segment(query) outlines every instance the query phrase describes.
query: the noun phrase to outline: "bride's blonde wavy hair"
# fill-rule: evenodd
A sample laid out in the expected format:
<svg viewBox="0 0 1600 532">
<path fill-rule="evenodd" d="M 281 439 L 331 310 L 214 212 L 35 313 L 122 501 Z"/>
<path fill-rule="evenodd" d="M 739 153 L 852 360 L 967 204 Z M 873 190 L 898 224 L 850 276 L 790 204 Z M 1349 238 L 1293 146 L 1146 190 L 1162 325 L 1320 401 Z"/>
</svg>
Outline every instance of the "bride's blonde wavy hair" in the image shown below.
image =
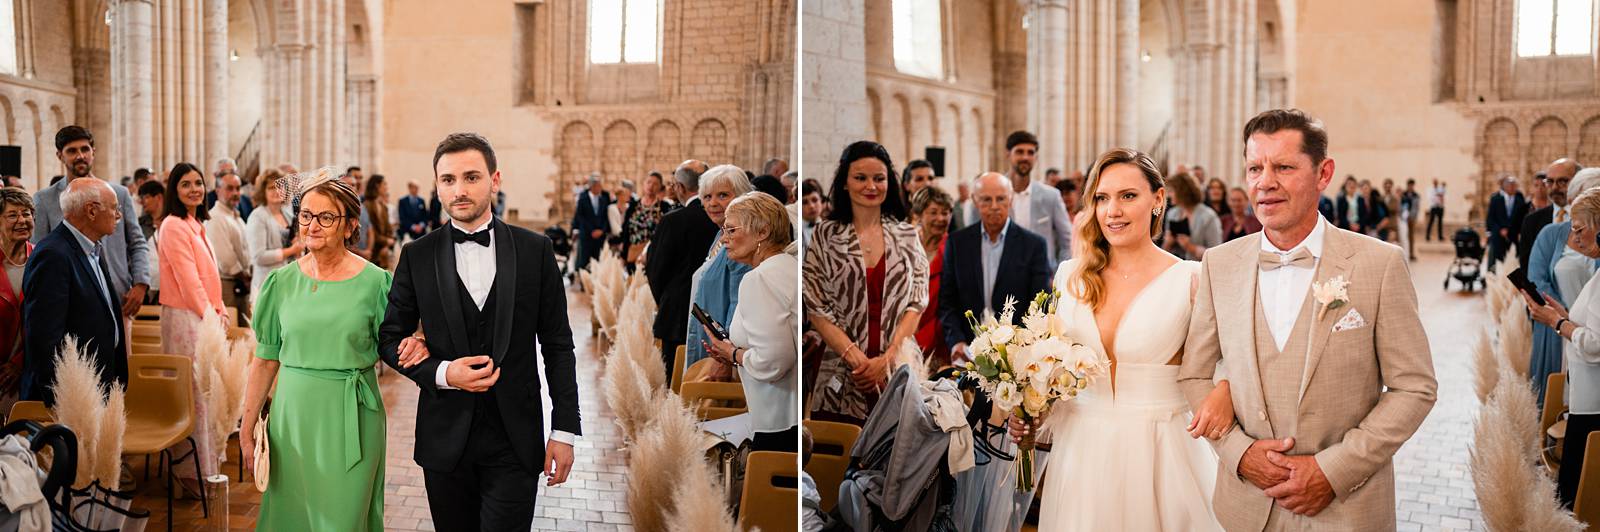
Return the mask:
<svg viewBox="0 0 1600 532">
<path fill-rule="evenodd" d="M 1145 153 L 1130 148 L 1114 148 L 1101 154 L 1091 169 L 1086 179 L 1081 203 L 1083 207 L 1077 225 L 1074 255 L 1078 260 L 1067 284 L 1067 290 L 1092 309 L 1098 310 L 1105 299 L 1105 283 L 1101 274 L 1109 263 L 1110 244 L 1102 232 L 1095 214 L 1097 207 L 1096 192 L 1102 171 L 1115 164 L 1131 164 L 1139 169 L 1154 193 L 1164 189 L 1164 180 L 1155 162 Z M 1150 233 L 1152 237 L 1159 234 L 1161 217 L 1156 213 L 1151 213 Z M 1164 213 L 1165 204 L 1158 204 L 1157 209 Z"/>
</svg>

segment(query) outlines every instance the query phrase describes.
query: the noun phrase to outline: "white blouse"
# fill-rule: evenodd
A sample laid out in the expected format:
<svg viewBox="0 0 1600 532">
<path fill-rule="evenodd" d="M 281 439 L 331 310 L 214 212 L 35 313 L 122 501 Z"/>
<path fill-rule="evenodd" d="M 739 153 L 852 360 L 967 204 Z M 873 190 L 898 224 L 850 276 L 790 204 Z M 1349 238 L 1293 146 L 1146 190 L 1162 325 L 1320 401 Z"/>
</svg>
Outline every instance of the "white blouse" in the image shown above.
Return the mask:
<svg viewBox="0 0 1600 532">
<path fill-rule="evenodd" d="M 1570 411 L 1574 414 L 1600 414 L 1600 287 L 1596 287 L 1600 276 L 1591 278 L 1574 300 L 1568 318 L 1577 325 L 1570 339 L 1564 343 L 1564 353 L 1568 369 L 1570 382 L 1568 389 Z"/>
<path fill-rule="evenodd" d="M 799 401 L 797 379 L 794 370 L 799 356 L 797 303 L 799 287 L 799 263 L 795 255 L 778 254 L 763 261 L 743 277 L 739 287 L 739 303 L 731 320 L 730 339 L 734 346 L 748 348 L 740 357 L 740 374 L 751 419 L 752 429 L 756 432 L 782 432 L 798 425 Z"/>
</svg>

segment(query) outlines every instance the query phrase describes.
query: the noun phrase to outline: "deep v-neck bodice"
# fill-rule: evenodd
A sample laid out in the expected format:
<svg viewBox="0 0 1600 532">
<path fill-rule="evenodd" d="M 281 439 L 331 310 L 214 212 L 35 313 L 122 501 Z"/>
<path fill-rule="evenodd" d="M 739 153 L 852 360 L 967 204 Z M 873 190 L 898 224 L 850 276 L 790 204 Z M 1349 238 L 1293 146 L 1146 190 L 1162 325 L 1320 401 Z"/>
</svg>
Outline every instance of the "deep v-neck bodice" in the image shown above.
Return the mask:
<svg viewBox="0 0 1600 532">
<path fill-rule="evenodd" d="M 1108 351 L 1092 308 L 1073 295 L 1066 285 L 1066 279 L 1075 264 L 1069 261 L 1058 274 L 1056 286 L 1064 296 L 1058 311 L 1066 319 L 1068 335 L 1103 355 L 1116 354 L 1116 390 L 1121 394 L 1126 383 L 1143 381 L 1142 377 L 1128 380 L 1130 370 L 1141 372 L 1146 368 L 1158 372 L 1175 371 L 1176 366 L 1168 366 L 1167 362 L 1180 351 L 1186 338 L 1189 318 L 1192 307 L 1190 285 L 1201 264 L 1191 261 L 1180 261 L 1170 266 L 1144 286 L 1132 298 L 1113 329 L 1112 350 Z M 1089 392 L 1093 395 L 1103 394 L 1109 399 L 1113 387 L 1112 378 L 1108 377 L 1095 384 Z"/>
<path fill-rule="evenodd" d="M 1120 349 L 1107 349 L 1120 346 L 1118 342 L 1123 336 L 1122 328 L 1128 321 L 1129 316 L 1133 314 L 1143 300 L 1145 295 L 1149 293 L 1170 274 L 1178 269 L 1185 262 L 1180 260 L 1170 265 L 1139 289 L 1124 309 L 1112 329 L 1113 335 L 1110 346 L 1106 345 L 1099 323 L 1099 317 L 1094 315 L 1093 309 L 1089 309 L 1089 313 L 1094 319 L 1090 328 L 1094 333 L 1093 337 L 1101 352 L 1109 355 L 1120 353 Z"/>
</svg>

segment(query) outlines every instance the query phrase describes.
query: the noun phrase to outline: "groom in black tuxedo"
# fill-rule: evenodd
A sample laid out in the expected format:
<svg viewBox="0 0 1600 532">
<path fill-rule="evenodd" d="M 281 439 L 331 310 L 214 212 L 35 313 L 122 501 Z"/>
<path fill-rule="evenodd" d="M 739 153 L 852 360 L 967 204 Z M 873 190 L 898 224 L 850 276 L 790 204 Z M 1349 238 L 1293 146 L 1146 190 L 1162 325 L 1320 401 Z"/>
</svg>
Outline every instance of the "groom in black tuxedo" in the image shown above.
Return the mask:
<svg viewBox="0 0 1600 532">
<path fill-rule="evenodd" d="M 444 230 L 430 232 L 405 248 L 399 259 L 380 336 L 383 360 L 415 382 L 423 390 L 417 407 L 415 459 L 423 469 L 433 523 L 440 531 L 529 530 L 534 513 L 537 477 L 542 470 L 550 487 L 565 482 L 573 462 L 573 442 L 581 432 L 572 338 L 560 270 L 548 238 L 493 218 L 489 208 L 501 185 L 493 151 L 487 141 L 474 133 L 453 133 L 436 148 L 434 163 L 438 194 L 452 220 Z M 552 403 L 551 435 L 546 445 L 537 360 L 542 353 Z"/>
</svg>

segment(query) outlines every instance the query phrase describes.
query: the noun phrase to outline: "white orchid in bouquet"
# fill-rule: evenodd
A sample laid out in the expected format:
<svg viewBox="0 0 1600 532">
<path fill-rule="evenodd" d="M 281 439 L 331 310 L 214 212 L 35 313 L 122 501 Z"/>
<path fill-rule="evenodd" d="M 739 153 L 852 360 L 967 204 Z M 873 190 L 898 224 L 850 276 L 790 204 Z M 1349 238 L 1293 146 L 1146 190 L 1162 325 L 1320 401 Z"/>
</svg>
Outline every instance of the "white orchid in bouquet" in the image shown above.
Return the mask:
<svg viewBox="0 0 1600 532">
<path fill-rule="evenodd" d="M 1108 371 L 1110 364 L 1108 358 L 1066 335 L 1066 322 L 1057 312 L 1061 294 L 1047 291 L 1038 294 L 1030 304 L 1019 326 L 1013 326 L 1016 299 L 1008 297 L 999 317 L 987 312 L 980 322 L 970 311 L 965 314 L 975 336 L 968 346 L 973 358 L 967 367 L 996 408 L 1011 412 L 1029 424 L 1046 417 L 1054 403 L 1074 398 Z M 1020 444 L 1016 462 L 1018 473 L 1017 490 L 1025 493 L 1033 488 L 1032 452 L 1036 444 L 1031 433 Z"/>
</svg>

